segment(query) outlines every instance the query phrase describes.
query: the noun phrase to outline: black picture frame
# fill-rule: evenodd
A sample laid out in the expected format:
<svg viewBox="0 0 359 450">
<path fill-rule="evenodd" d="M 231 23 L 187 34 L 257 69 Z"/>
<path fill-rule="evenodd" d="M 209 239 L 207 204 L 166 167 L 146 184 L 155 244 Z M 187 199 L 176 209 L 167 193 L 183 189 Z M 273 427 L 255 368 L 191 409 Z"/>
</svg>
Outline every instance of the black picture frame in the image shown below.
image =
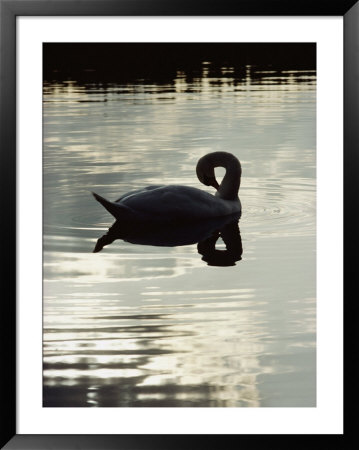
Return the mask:
<svg viewBox="0 0 359 450">
<path fill-rule="evenodd" d="M 262 445 L 266 448 L 287 448 L 289 442 L 296 449 L 325 443 L 326 448 L 345 448 L 354 430 L 356 414 L 345 414 L 344 434 L 339 435 L 126 435 L 16 435 L 16 124 L 16 17 L 21 16 L 299 16 L 342 16 L 344 20 L 344 223 L 344 231 L 347 238 L 344 242 L 344 280 L 346 299 L 344 304 L 345 332 L 345 385 L 344 398 L 345 412 L 351 411 L 352 396 L 351 381 L 355 375 L 357 354 L 350 344 L 357 341 L 355 322 L 356 312 L 354 283 L 356 272 L 355 256 L 358 224 L 356 217 L 356 191 L 359 154 L 358 150 L 359 120 L 359 5 L 357 0 L 303 0 L 299 2 L 280 0 L 128 0 L 0 0 L 0 182 L 3 204 L 2 236 L 1 243 L 1 253 L 4 263 L 1 272 L 2 287 L 1 304 L 1 402 L 2 415 L 0 448 L 13 449 L 70 449 L 74 448 L 93 449 L 180 449 L 206 446 L 210 448 L 228 448 L 241 445 L 245 449 Z"/>
</svg>

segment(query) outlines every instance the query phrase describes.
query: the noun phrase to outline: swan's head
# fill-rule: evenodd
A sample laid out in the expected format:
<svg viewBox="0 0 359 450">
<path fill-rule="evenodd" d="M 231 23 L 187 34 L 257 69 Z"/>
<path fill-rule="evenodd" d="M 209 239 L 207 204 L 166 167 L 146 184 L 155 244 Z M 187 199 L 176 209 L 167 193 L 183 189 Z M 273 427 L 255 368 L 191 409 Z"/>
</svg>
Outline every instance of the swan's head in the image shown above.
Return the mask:
<svg viewBox="0 0 359 450">
<path fill-rule="evenodd" d="M 240 162 L 235 156 L 230 153 L 221 151 L 217 151 L 208 154 L 200 158 L 197 164 L 196 170 L 198 178 L 205 186 L 213 186 L 218 191 L 216 195 L 225 200 L 238 200 L 238 192 L 240 185 L 242 171 Z M 226 171 L 225 175 L 220 185 L 218 183 L 216 179 L 214 169 L 217 167 L 224 167 Z"/>
<path fill-rule="evenodd" d="M 206 155 L 199 159 L 197 164 L 196 169 L 197 176 L 200 182 L 207 186 L 212 186 L 217 190 L 219 189 L 219 185 L 216 179 L 214 170 L 215 166 L 213 164 L 212 160 L 208 156 L 210 155 Z"/>
</svg>

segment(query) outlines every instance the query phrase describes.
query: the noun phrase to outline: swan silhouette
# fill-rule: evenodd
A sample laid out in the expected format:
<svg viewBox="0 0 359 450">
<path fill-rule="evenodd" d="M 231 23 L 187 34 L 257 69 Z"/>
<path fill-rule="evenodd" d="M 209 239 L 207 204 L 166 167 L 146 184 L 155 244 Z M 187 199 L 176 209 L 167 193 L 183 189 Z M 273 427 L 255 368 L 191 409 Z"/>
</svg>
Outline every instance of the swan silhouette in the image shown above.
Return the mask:
<svg viewBox="0 0 359 450">
<path fill-rule="evenodd" d="M 196 167 L 197 178 L 206 186 L 212 186 L 218 191 L 214 195 L 196 188 L 179 185 L 156 185 L 133 191 L 127 193 L 114 202 L 107 200 L 94 192 L 93 194 L 96 200 L 100 203 L 118 220 L 129 223 L 137 221 L 171 222 L 178 221 L 199 220 L 230 215 L 241 212 L 241 205 L 238 195 L 241 178 L 241 165 L 237 158 L 230 153 L 218 151 L 206 155 L 200 158 Z M 220 186 L 216 180 L 214 171 L 215 167 L 224 167 L 226 171 Z"/>
</svg>

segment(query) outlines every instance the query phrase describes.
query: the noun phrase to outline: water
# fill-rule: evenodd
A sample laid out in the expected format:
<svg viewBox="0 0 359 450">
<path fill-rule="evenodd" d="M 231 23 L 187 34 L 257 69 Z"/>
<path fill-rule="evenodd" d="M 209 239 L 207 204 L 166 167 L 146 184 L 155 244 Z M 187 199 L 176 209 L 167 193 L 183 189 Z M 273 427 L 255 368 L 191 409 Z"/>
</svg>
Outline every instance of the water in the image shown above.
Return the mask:
<svg viewBox="0 0 359 450">
<path fill-rule="evenodd" d="M 44 406 L 119 407 L 138 406 L 219 407 L 316 406 L 316 321 L 315 252 L 316 172 L 315 147 L 316 79 L 314 70 L 283 70 L 243 66 L 239 75 L 231 66 L 224 66 L 213 76 L 210 61 L 202 63 L 201 70 L 194 78 L 179 70 L 170 82 L 130 81 L 115 83 L 86 83 L 75 80 L 46 82 L 44 86 L 44 282 L 43 317 Z M 196 180 L 195 167 L 200 156 L 218 150 L 230 151 L 241 161 L 243 173 L 240 194 L 243 210 L 237 235 L 237 254 L 230 266 L 209 265 L 195 244 L 174 247 L 139 245 L 117 240 L 98 253 L 91 253 L 97 241 L 115 221 L 91 195 L 92 190 L 113 201 L 127 191 L 153 184 L 181 184 L 213 191 Z M 224 255 L 225 245 L 220 236 L 215 245 Z M 215 169 L 219 179 L 225 172 Z"/>
</svg>

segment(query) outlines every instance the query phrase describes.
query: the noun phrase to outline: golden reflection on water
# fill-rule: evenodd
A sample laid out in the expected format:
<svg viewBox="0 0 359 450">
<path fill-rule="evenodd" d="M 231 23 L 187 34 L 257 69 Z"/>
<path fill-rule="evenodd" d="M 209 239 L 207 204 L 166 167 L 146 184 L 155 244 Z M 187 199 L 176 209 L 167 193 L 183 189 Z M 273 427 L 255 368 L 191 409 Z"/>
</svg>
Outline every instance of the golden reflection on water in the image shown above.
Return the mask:
<svg viewBox="0 0 359 450">
<path fill-rule="evenodd" d="M 44 338 L 45 342 L 44 375 L 50 386 L 67 385 L 77 386 L 85 378 L 99 384 L 115 380 L 132 385 L 132 381 L 136 378 L 136 401 L 150 403 L 165 399 L 167 405 L 179 401 L 189 405 L 206 404 L 233 406 L 244 404 L 251 406 L 259 406 L 256 379 L 257 374 L 264 372 L 257 358 L 264 350 L 258 338 L 266 331 L 261 332 L 263 317 L 259 309 L 253 311 L 254 292 L 231 289 L 225 290 L 192 291 L 144 292 L 143 296 L 160 297 L 162 304 L 154 297 L 152 305 L 130 307 L 123 305 L 121 299 L 105 299 L 105 306 L 100 294 L 97 299 L 92 296 L 74 307 L 72 302 L 56 307 L 46 317 Z M 98 406 L 109 399 L 99 399 L 93 396 L 91 405 Z M 228 323 L 236 323 L 237 331 L 234 338 L 232 329 L 228 327 Z M 170 299 L 174 295 L 180 303 L 174 305 Z M 253 323 L 257 323 L 255 333 Z M 175 395 L 170 395 L 173 387 Z M 264 370 L 270 372 L 270 366 Z M 187 304 L 182 303 L 185 297 Z"/>
<path fill-rule="evenodd" d="M 259 70 L 249 66 L 243 67 L 240 78 L 233 67 L 223 66 L 217 76 L 209 76 L 210 62 L 203 64 L 201 73 L 190 81 L 184 72 L 178 72 L 172 84 L 79 85 L 76 81 L 44 84 L 44 406 L 315 406 L 315 72 Z M 118 240 L 97 254 L 91 253 L 97 239 L 112 223 L 112 218 L 94 202 L 90 194 L 92 190 L 112 199 L 127 191 L 153 184 L 182 184 L 199 187 L 194 170 L 198 158 L 209 151 L 228 150 L 242 160 L 243 176 L 240 194 L 244 212 L 239 222 L 243 244 L 243 259 L 230 267 L 208 266 L 194 245 L 168 248 L 132 244 Z M 223 242 L 218 241 L 216 248 L 224 249 Z"/>
</svg>

